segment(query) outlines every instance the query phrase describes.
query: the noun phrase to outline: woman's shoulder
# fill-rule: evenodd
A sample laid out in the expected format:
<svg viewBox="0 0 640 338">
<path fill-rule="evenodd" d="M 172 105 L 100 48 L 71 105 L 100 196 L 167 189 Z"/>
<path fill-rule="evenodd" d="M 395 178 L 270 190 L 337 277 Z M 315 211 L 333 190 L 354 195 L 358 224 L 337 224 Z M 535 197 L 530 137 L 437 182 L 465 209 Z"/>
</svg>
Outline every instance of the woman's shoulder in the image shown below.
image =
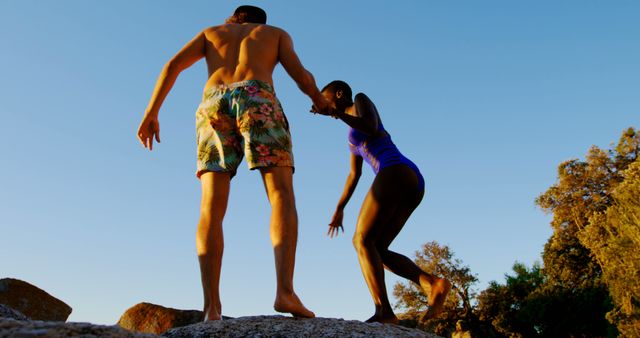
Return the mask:
<svg viewBox="0 0 640 338">
<path fill-rule="evenodd" d="M 377 125 L 381 124 L 381 119 L 379 114 L 377 108 L 370 98 L 364 93 L 360 92 L 361 93 L 356 94 L 354 98 L 354 102 L 357 108 L 359 116 L 363 118 L 368 119 L 375 121 Z"/>
<path fill-rule="evenodd" d="M 360 92 L 354 96 L 354 101 L 365 101 L 372 102 L 368 96 L 364 93 Z"/>
<path fill-rule="evenodd" d="M 354 95 L 354 103 L 357 108 L 358 112 L 361 117 L 371 117 L 375 116 L 376 107 L 368 96 L 361 92 Z"/>
</svg>

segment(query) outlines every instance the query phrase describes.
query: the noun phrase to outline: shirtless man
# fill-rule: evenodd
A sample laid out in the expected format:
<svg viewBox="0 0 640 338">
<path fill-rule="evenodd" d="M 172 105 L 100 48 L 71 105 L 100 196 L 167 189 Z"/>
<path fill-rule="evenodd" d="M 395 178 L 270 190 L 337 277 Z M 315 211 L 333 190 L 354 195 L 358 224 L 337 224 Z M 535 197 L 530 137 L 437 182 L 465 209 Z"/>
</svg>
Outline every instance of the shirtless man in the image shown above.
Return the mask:
<svg viewBox="0 0 640 338">
<path fill-rule="evenodd" d="M 220 320 L 222 312 L 219 291 L 219 284 L 223 247 L 222 222 L 226 211 L 231 179 L 245 154 L 250 169 L 259 169 L 271 207 L 270 235 L 274 249 L 277 285 L 274 310 L 302 317 L 314 317 L 314 313 L 305 308 L 294 291 L 293 278 L 297 237 L 297 214 L 292 183 L 293 161 L 288 123 L 273 89 L 272 71 L 279 62 L 303 92 L 310 97 L 319 111 L 326 111 L 328 103 L 317 88 L 314 78 L 303 66 L 293 48 L 292 38 L 283 30 L 266 24 L 266 14 L 262 9 L 251 6 L 240 6 L 224 24 L 205 29 L 179 51 L 164 67 L 159 77 L 138 131 L 138 137 L 145 148 L 152 150 L 154 137 L 160 143 L 158 115 L 161 105 L 181 72 L 202 58 L 206 59 L 209 77 L 204 87 L 203 100 L 196 113 L 197 149 L 197 176 L 201 181 L 202 191 L 201 210 L 196 237 L 196 244 L 200 267 L 204 298 L 204 320 Z"/>
</svg>

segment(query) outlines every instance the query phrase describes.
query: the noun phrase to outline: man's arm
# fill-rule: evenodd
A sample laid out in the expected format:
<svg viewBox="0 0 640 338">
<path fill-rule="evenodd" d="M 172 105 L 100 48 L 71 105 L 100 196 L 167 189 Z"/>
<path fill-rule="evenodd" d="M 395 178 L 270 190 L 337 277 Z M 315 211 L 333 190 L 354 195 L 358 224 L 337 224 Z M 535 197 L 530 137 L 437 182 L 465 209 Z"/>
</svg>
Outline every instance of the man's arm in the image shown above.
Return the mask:
<svg viewBox="0 0 640 338">
<path fill-rule="evenodd" d="M 317 87 L 315 80 L 312 74 L 304 68 L 299 58 L 295 52 L 292 39 L 285 31 L 282 31 L 279 41 L 279 60 L 282 65 L 291 78 L 296 82 L 301 91 L 311 98 L 315 106 L 320 110 L 325 110 L 328 106 L 328 102 L 322 95 Z"/>
<path fill-rule="evenodd" d="M 146 109 L 141 123 L 138 130 L 138 137 L 145 148 L 152 150 L 154 137 L 160 143 L 159 131 L 158 114 L 161 106 L 176 80 L 179 74 L 185 69 L 189 67 L 205 56 L 205 39 L 204 32 L 201 32 L 188 43 L 173 57 L 164 66 L 158 78 L 149 103 Z"/>
</svg>

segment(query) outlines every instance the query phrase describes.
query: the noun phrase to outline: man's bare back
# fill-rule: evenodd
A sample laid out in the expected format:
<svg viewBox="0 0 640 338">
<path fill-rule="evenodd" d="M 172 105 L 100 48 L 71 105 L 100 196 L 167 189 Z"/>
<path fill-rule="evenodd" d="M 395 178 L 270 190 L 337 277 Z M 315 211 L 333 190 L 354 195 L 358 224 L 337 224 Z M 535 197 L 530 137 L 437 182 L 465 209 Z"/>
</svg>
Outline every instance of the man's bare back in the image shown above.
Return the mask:
<svg viewBox="0 0 640 338">
<path fill-rule="evenodd" d="M 279 60 L 280 40 L 291 40 L 283 30 L 273 26 L 258 24 L 236 24 L 230 23 L 208 28 L 203 31 L 206 61 L 208 66 L 209 78 L 205 85 L 205 90 L 212 86 L 250 80 L 259 80 L 273 85 L 272 73 Z M 286 47 L 282 52 L 287 53 Z"/>
</svg>

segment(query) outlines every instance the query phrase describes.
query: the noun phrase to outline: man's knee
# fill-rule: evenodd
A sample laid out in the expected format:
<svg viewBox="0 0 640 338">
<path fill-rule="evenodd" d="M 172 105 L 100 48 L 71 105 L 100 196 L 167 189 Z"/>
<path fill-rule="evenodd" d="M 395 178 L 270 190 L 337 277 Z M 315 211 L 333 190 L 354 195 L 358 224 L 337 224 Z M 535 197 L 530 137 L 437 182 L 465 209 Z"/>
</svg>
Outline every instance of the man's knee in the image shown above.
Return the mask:
<svg viewBox="0 0 640 338">
<path fill-rule="evenodd" d="M 204 256 L 209 256 L 220 257 L 223 255 L 224 247 L 224 241 L 220 238 L 217 242 L 215 238 L 208 238 L 204 237 L 202 238 L 198 237 L 196 240 L 196 249 L 197 255 L 201 257 Z"/>
<path fill-rule="evenodd" d="M 268 168 L 262 168 L 261 172 L 269 200 L 271 204 L 276 204 L 288 207 L 295 207 L 295 199 L 293 190 L 292 173 L 292 167 L 270 167 Z"/>
<path fill-rule="evenodd" d="M 200 208 L 200 222 L 209 224 L 219 222 L 221 222 L 225 215 L 226 211 L 226 205 L 222 203 L 218 203 L 206 201 L 202 201 Z"/>
<path fill-rule="evenodd" d="M 268 195 L 271 206 L 277 206 L 285 208 L 294 209 L 295 207 L 295 200 L 293 192 L 288 189 L 276 189 L 269 192 Z"/>
</svg>

